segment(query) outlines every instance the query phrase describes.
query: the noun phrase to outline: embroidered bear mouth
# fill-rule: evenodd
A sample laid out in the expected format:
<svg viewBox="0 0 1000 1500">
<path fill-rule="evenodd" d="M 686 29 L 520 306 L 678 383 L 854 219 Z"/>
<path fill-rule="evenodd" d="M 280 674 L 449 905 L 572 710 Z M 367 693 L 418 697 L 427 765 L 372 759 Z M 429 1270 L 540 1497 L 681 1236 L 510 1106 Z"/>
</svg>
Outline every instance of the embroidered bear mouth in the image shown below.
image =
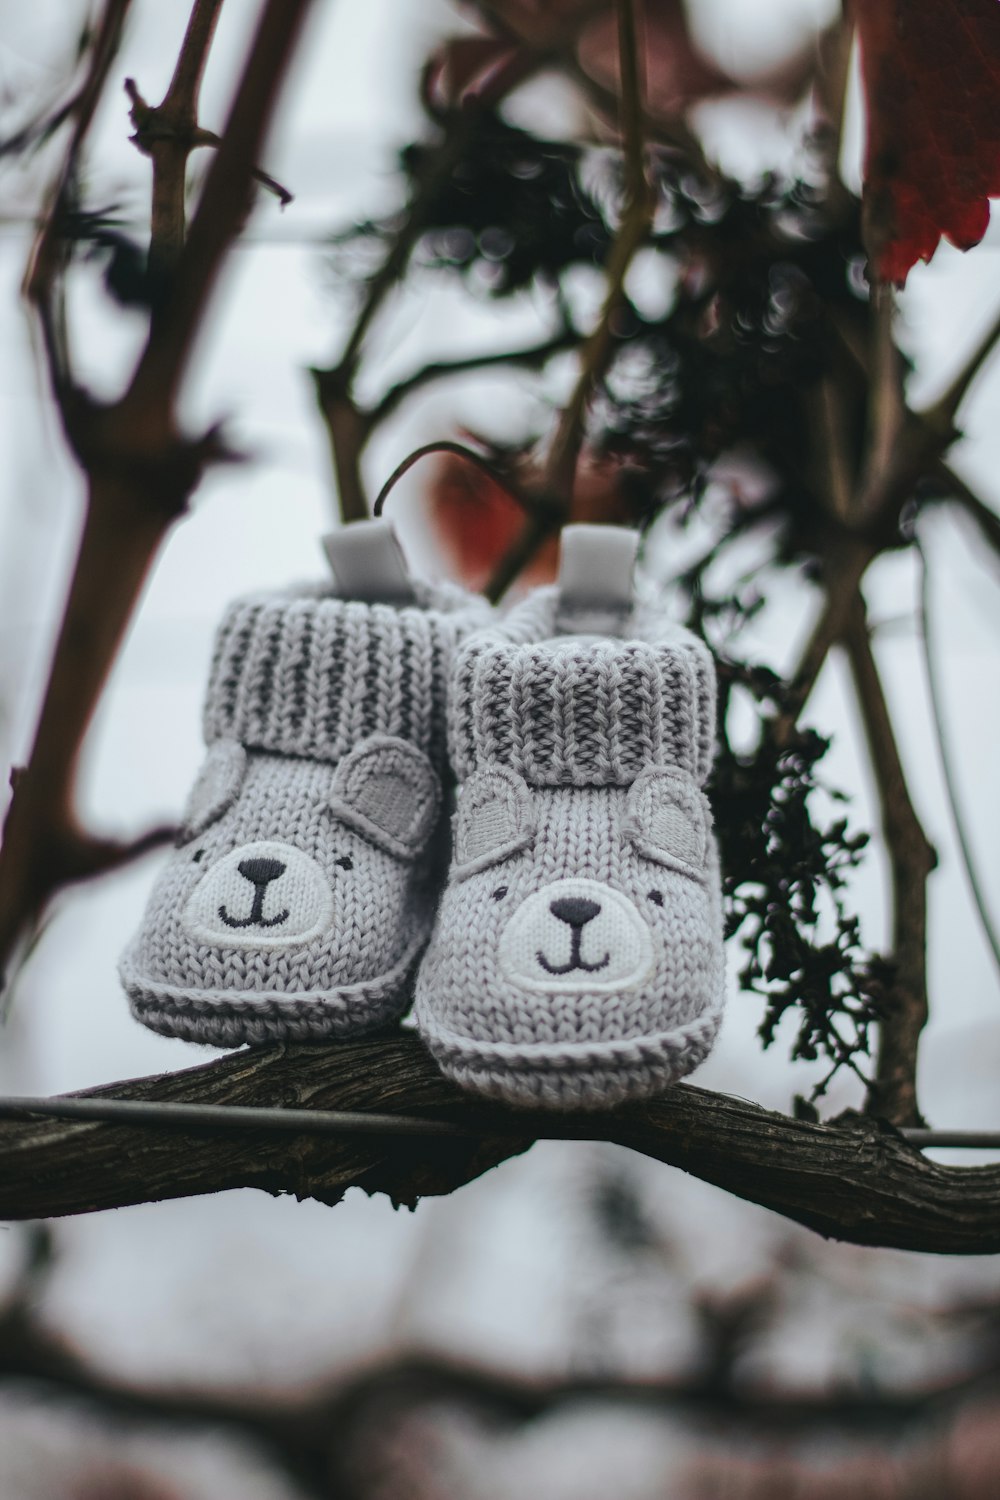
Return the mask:
<svg viewBox="0 0 1000 1500">
<path fill-rule="evenodd" d="M 289 946 L 307 943 L 330 928 L 334 911 L 333 887 L 314 858 L 288 843 L 267 840 L 239 846 L 209 867 L 189 897 L 181 921 L 193 938 L 210 945 L 253 948 Z"/>
<path fill-rule="evenodd" d="M 648 926 L 629 897 L 622 892 L 597 881 L 578 877 L 555 881 L 530 894 L 516 910 L 502 933 L 499 948 L 499 964 L 506 977 L 521 988 L 543 991 L 616 991 L 635 985 L 649 976 L 654 966 L 653 940 Z"/>
</svg>

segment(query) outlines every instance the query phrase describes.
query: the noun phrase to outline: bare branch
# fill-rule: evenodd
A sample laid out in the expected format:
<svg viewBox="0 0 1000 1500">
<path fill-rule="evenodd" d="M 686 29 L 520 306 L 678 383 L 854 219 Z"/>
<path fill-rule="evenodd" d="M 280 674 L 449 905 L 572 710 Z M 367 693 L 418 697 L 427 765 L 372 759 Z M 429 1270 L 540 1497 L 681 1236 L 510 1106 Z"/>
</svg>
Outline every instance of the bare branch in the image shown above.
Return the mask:
<svg viewBox="0 0 1000 1500">
<path fill-rule="evenodd" d="M 865 520 L 864 503 L 873 496 L 881 498 L 877 479 L 888 472 L 903 435 L 906 411 L 903 390 L 901 358 L 894 339 L 894 322 L 895 304 L 893 287 L 877 281 L 872 288 L 872 348 L 869 366 L 869 442 L 864 480 L 859 493 L 860 502 L 859 519 Z"/>
<path fill-rule="evenodd" d="M 919 414 L 920 420 L 938 436 L 944 446 L 955 437 L 954 423 L 959 409 L 970 387 L 1000 341 L 1000 310 L 999 308 L 964 366 L 938 400 Z"/>
<path fill-rule="evenodd" d="M 147 343 L 127 392 L 113 405 L 102 405 L 76 386 L 70 369 L 53 366 L 53 382 L 67 435 L 87 478 L 87 508 L 81 542 L 28 766 L 17 777 L 0 847 L 0 976 L 23 931 L 36 921 L 50 895 L 65 884 L 106 869 L 122 851 L 80 832 L 73 809 L 75 770 L 83 739 L 151 564 L 166 531 L 181 514 L 206 465 L 233 458 L 215 429 L 194 440 L 177 435 L 174 409 L 178 388 L 224 254 L 240 229 L 250 196 L 254 164 L 309 0 L 266 0 L 222 143 L 209 174 L 190 235 L 177 260 L 160 316 L 151 322 Z M 108 73 L 125 6 L 109 5 L 91 69 L 92 86 L 84 89 L 52 213 L 34 252 L 27 288 L 42 317 L 47 349 L 53 344 L 51 307 L 61 265 L 60 210 L 88 124 Z M 210 9 L 200 4 L 195 13 L 207 17 Z"/>
<path fill-rule="evenodd" d="M 930 580 L 926 553 L 918 538 L 915 543 L 920 569 L 920 634 L 926 679 L 945 789 L 968 883 L 979 918 L 981 929 L 992 954 L 995 968 L 1000 976 L 1000 938 L 990 912 L 984 883 L 980 876 L 971 838 L 958 793 L 958 781 L 947 730 L 945 709 L 930 622 Z"/>
<path fill-rule="evenodd" d="M 394 412 L 404 400 L 426 385 L 461 374 L 501 367 L 539 368 L 543 366 L 556 354 L 575 346 L 579 339 L 574 329 L 566 329 L 551 337 L 527 348 L 471 356 L 461 359 L 431 362 L 391 387 L 368 414 L 373 425 L 379 424 Z"/>
<path fill-rule="evenodd" d="M 466 110 L 453 112 L 444 119 L 445 133 L 438 145 L 427 153 L 416 188 L 386 258 L 368 284 L 364 298 L 340 358 L 334 366 L 310 368 L 317 404 L 327 429 L 336 482 L 340 519 L 345 523 L 365 518 L 370 514 L 359 463 L 377 416 L 362 412 L 353 395 L 353 385 L 364 342 L 386 299 L 404 276 L 413 250 L 427 226 L 432 205 L 464 154 L 484 112 L 498 100 L 488 92 Z"/>
<path fill-rule="evenodd" d="M 23 285 L 24 295 L 36 310 L 39 319 L 51 387 L 63 425 L 71 442 L 76 413 L 76 398 L 61 295 L 61 273 L 66 259 L 63 237 L 66 213 L 74 190 L 83 148 L 112 66 L 119 51 L 131 0 L 107 0 L 91 47 L 89 67 L 83 82 L 65 111 L 64 119 L 73 120 L 69 140 L 55 183 L 49 193 L 49 205 L 31 253 Z"/>
<path fill-rule="evenodd" d="M 626 277 L 636 252 L 649 235 L 654 205 L 644 163 L 642 67 L 635 23 L 635 0 L 616 0 L 621 88 L 620 118 L 625 166 L 625 203 L 622 219 L 611 248 L 606 271 L 607 287 L 604 303 L 594 329 L 582 344 L 578 377 L 571 396 L 560 417 L 546 457 L 542 478 L 535 491 L 545 502 L 529 518 L 494 570 L 484 592 L 496 603 L 535 556 L 540 546 L 569 518 L 576 472 L 585 435 L 587 411 L 595 389 L 610 365 L 614 351 L 614 320 L 624 301 Z"/>
<path fill-rule="evenodd" d="M 926 961 L 927 917 L 927 880 L 936 864 L 936 855 L 923 830 L 912 803 L 882 683 L 872 651 L 865 606 L 859 589 L 852 597 L 844 638 L 878 792 L 882 828 L 890 864 L 893 920 L 891 961 L 893 977 L 881 1002 L 878 1057 L 868 1105 L 871 1112 L 899 1126 L 919 1126 L 922 1122 L 917 1102 L 916 1075 L 919 1038 L 928 1016 Z"/>
<path fill-rule="evenodd" d="M 545 486 L 568 507 L 585 428 L 586 411 L 595 388 L 613 358 L 613 321 L 624 299 L 624 281 L 637 249 L 647 237 L 652 219 L 653 199 L 645 171 L 642 126 L 643 115 L 639 57 L 635 26 L 634 0 L 617 0 L 622 99 L 621 106 L 626 198 L 622 220 L 612 246 L 607 269 L 607 293 L 597 324 L 582 346 L 580 358 L 581 366 L 576 385 L 558 424 L 546 462 Z"/>
<path fill-rule="evenodd" d="M 790 677 L 789 690 L 783 707 L 767 725 L 766 734 L 779 748 L 786 744 L 810 696 L 831 649 L 844 633 L 854 593 L 875 553 L 875 549 L 861 540 L 831 550 L 823 580 L 824 597 L 822 608 L 795 670 Z"/>
<path fill-rule="evenodd" d="M 530 514 L 537 508 L 534 501 L 521 490 L 507 474 L 503 473 L 484 455 L 464 444 L 451 440 L 439 440 L 424 445 L 408 454 L 400 463 L 385 482 L 376 499 L 373 509 L 374 516 L 381 516 L 386 500 L 397 483 L 417 463 L 427 456 L 445 453 L 458 457 L 474 466 L 484 473 Z"/>
<path fill-rule="evenodd" d="M 311 0 L 267 0 L 224 130 L 222 142 L 207 175 L 191 228 L 164 301 L 162 320 L 148 342 L 122 404 L 132 412 L 140 411 L 153 401 L 164 411 L 172 407 L 190 356 L 201 317 L 228 248 L 243 225 L 252 200 L 252 183 L 277 97 Z"/>
<path fill-rule="evenodd" d="M 198 1068 L 87 1091 L 83 1096 L 314 1108 L 384 1109 L 457 1122 L 479 1134 L 455 1140 L 297 1137 L 265 1130 L 228 1135 L 188 1127 L 159 1131 L 117 1125 L 7 1122 L 0 1131 L 6 1169 L 0 1195 L 0 1218 L 38 1218 L 251 1186 L 335 1203 L 352 1184 L 408 1204 L 425 1195 L 449 1192 L 544 1135 L 618 1142 L 830 1236 L 858 1243 L 959 1254 L 1000 1251 L 1000 1167 L 952 1168 L 927 1161 L 889 1125 L 854 1114 L 828 1125 L 787 1118 L 745 1101 L 681 1084 L 648 1103 L 589 1115 L 543 1116 L 480 1106 L 440 1076 L 415 1036 L 388 1033 L 319 1047 L 299 1044 L 243 1050 Z"/>
<path fill-rule="evenodd" d="M 559 531 L 568 517 L 568 510 L 556 504 L 534 508 L 505 552 L 497 562 L 483 592 L 490 602 L 496 604 L 533 560 L 542 544 Z"/>
<path fill-rule="evenodd" d="M 158 290 L 153 305 L 154 319 L 162 302 L 162 293 L 184 245 L 185 231 L 187 162 L 198 126 L 198 104 L 201 82 L 224 0 L 195 0 L 171 82 L 159 107 L 149 107 L 132 78 L 125 81 L 125 88 L 132 102 L 131 119 L 136 131 L 133 142 L 151 158 L 153 171 L 151 225 L 148 270 L 151 286 Z"/>
<path fill-rule="evenodd" d="M 984 541 L 996 558 L 1000 559 L 1000 516 L 949 466 L 942 461 L 935 466 L 935 475 L 949 492 L 947 498 L 952 500 L 970 516 Z"/>
</svg>

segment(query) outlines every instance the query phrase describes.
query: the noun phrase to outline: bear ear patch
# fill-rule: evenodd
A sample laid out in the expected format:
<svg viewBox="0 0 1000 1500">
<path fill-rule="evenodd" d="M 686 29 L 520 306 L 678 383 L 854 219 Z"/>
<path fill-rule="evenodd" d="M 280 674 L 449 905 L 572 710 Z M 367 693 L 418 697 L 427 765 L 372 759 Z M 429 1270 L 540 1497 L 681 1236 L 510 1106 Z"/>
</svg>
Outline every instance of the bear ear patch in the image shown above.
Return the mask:
<svg viewBox="0 0 1000 1500">
<path fill-rule="evenodd" d="M 235 801 L 238 796 L 245 777 L 247 765 L 247 751 L 235 740 L 221 739 L 211 745 L 187 801 L 176 842 L 180 846 L 198 836 L 221 817 Z"/>
<path fill-rule="evenodd" d="M 427 756 L 408 742 L 393 736 L 375 735 L 363 741 L 336 766 L 329 805 L 335 817 L 358 832 L 369 842 L 400 859 L 412 860 L 425 848 L 437 822 L 441 801 L 440 783 Z"/>
<path fill-rule="evenodd" d="M 707 800 L 689 775 L 675 768 L 648 767 L 634 782 L 628 793 L 625 832 L 641 855 L 683 873 L 700 877 L 704 876 L 711 816 Z"/>
<path fill-rule="evenodd" d="M 460 789 L 455 826 L 455 876 L 460 879 L 496 864 L 525 848 L 532 842 L 535 832 L 534 804 L 528 786 L 517 773 L 499 765 L 478 770 Z"/>
</svg>

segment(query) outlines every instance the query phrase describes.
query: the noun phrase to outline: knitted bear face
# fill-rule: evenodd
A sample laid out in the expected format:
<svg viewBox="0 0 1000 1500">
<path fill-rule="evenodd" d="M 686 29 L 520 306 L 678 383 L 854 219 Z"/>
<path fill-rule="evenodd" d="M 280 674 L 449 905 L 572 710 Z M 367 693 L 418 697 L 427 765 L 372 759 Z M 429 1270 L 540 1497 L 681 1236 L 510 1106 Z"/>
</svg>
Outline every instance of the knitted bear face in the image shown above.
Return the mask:
<svg viewBox="0 0 1000 1500">
<path fill-rule="evenodd" d="M 371 998 L 380 985 L 398 994 L 401 973 L 415 961 L 429 917 L 426 867 L 440 803 L 439 783 L 426 756 L 410 744 L 391 736 L 372 736 L 338 764 L 249 751 L 232 740 L 214 743 L 189 800 L 175 855 L 159 879 L 134 960 L 151 990 L 227 998 L 265 1015 L 276 1006 L 301 1017 L 306 1031 L 312 1005 L 356 1030 L 355 998 L 373 1026 L 383 1019 Z M 226 1008 L 212 1012 L 213 1040 L 224 1040 Z M 176 1004 L 170 1027 L 177 1030 Z"/>
<path fill-rule="evenodd" d="M 630 787 L 531 788 L 512 770 L 491 765 L 475 773 L 462 789 L 455 821 L 455 861 L 432 943 L 422 966 L 418 992 L 433 1005 L 434 1042 L 448 1035 L 476 1038 L 476 1088 L 517 1100 L 510 1069 L 537 1065 L 547 1073 L 573 1056 L 576 1097 L 564 1102 L 607 1104 L 635 1089 L 600 1081 L 591 1100 L 578 1062 L 581 1048 L 613 1062 L 607 1050 L 640 1038 L 645 1045 L 695 1029 L 690 1044 L 707 1052 L 717 1028 L 722 985 L 721 920 L 716 857 L 707 802 L 691 776 L 676 768 L 647 768 Z M 488 1078 L 490 1049 L 504 1055 L 503 1081 L 491 1091 Z M 535 1088 L 526 1083 L 523 1102 L 536 1102 Z"/>
</svg>

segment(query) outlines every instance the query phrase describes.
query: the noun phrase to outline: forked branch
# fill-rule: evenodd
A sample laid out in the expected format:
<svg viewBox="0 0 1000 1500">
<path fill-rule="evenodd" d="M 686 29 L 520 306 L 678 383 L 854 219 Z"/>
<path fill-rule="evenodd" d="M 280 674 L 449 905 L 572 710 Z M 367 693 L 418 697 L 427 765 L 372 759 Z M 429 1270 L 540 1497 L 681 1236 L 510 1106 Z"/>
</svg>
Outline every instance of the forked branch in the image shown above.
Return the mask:
<svg viewBox="0 0 1000 1500">
<path fill-rule="evenodd" d="M 119 845 L 93 837 L 78 827 L 73 806 L 76 767 L 85 734 L 151 563 L 169 527 L 181 514 L 206 465 L 231 457 L 215 428 L 197 438 L 185 438 L 176 428 L 175 403 L 207 302 L 227 251 L 242 226 L 250 202 L 255 163 L 310 0 L 266 0 L 220 146 L 207 179 L 190 234 L 177 255 L 166 292 L 127 390 L 113 405 L 100 404 L 77 384 L 59 326 L 65 253 L 62 239 L 64 208 L 90 122 L 116 53 L 128 0 L 108 0 L 49 213 L 32 258 L 26 289 L 39 312 L 52 385 L 68 440 L 86 478 L 87 496 L 84 529 L 29 762 L 15 777 L 0 856 L 0 974 L 54 892 L 149 847 L 150 836 Z M 196 89 L 218 6 L 197 0 L 179 73 L 189 92 Z M 160 227 L 173 233 L 177 222 L 165 218 Z M 179 157 L 172 170 L 184 173 Z"/>
</svg>

